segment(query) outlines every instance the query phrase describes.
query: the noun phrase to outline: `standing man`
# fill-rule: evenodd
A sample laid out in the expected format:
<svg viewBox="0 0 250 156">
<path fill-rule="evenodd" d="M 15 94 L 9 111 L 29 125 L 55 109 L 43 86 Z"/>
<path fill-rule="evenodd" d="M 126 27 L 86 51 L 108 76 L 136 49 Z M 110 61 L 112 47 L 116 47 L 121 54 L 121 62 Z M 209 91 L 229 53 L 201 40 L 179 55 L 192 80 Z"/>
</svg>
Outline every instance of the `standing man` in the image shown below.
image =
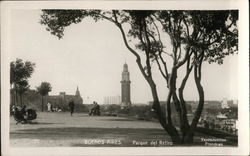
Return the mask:
<svg viewBox="0 0 250 156">
<path fill-rule="evenodd" d="M 71 113 L 71 117 L 73 115 L 74 109 L 74 102 L 72 98 L 71 101 L 69 102 L 69 106 Z"/>
<path fill-rule="evenodd" d="M 52 111 L 51 110 L 51 105 L 49 101 L 47 105 L 48 112 Z"/>
</svg>

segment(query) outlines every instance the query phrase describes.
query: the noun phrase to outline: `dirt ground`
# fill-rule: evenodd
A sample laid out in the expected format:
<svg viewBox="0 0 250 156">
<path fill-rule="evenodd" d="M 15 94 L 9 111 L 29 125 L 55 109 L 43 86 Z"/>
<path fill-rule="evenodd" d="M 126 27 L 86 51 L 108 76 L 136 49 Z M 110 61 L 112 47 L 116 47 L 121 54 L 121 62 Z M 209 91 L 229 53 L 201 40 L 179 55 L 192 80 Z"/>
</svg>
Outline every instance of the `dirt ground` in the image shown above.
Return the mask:
<svg viewBox="0 0 250 156">
<path fill-rule="evenodd" d="M 18 124 L 17 126 L 15 120 L 11 116 L 10 123 L 10 145 L 15 147 L 26 146 L 30 147 L 37 146 L 53 147 L 58 146 L 146 146 L 150 146 L 150 142 L 154 140 L 163 141 L 170 141 L 166 133 L 157 122 L 146 121 L 142 121 L 131 119 L 119 117 L 90 116 L 86 114 L 75 113 L 71 118 L 70 113 L 66 113 L 60 112 L 61 113 L 49 112 L 40 112 L 37 119 L 31 124 Z"/>
<path fill-rule="evenodd" d="M 158 147 L 173 146 L 170 138 L 162 128 L 158 122 L 148 121 L 143 121 L 130 118 L 101 116 L 88 116 L 87 114 L 77 113 L 71 117 L 69 113 L 65 112 L 38 112 L 38 118 L 31 123 L 33 124 L 18 124 L 18 126 L 12 116 L 10 119 L 10 146 L 13 147 L 80 147 L 90 147 L 88 146 L 97 147 L 137 147 L 141 146 L 152 147 L 156 146 Z M 200 138 L 212 138 L 204 135 L 199 135 L 194 138 L 195 145 L 205 145 L 205 142 Z"/>
</svg>

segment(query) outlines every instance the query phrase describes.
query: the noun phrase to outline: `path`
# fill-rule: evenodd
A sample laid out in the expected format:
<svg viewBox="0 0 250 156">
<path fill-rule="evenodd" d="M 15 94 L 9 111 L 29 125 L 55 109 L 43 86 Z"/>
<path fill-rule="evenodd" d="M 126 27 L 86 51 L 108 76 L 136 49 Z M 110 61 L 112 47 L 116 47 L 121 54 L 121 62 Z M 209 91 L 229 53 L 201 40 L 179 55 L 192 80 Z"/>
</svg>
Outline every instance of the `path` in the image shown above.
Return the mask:
<svg viewBox="0 0 250 156">
<path fill-rule="evenodd" d="M 145 143 L 153 140 L 170 141 L 166 133 L 157 122 L 146 121 L 142 121 L 119 117 L 103 117 L 89 116 L 86 114 L 76 114 L 72 117 L 67 113 L 60 113 L 40 112 L 34 124 L 20 124 L 16 125 L 14 120 L 11 116 L 10 129 L 10 140 L 11 146 L 80 146 L 148 146 Z"/>
<path fill-rule="evenodd" d="M 20 124 L 16 125 L 12 116 L 10 120 L 10 145 L 14 147 L 18 147 L 22 146 L 27 147 L 56 147 L 89 146 L 114 147 L 119 146 L 123 147 L 152 146 L 170 146 L 172 145 L 170 137 L 167 134 L 162 128 L 158 122 L 148 121 L 143 121 L 129 118 L 119 117 L 93 116 L 89 116 L 86 114 L 78 113 L 71 117 L 69 113 L 59 112 L 61 113 L 47 112 L 42 112 L 38 113 L 38 119 L 35 120 L 33 124 Z M 202 134 L 196 133 L 193 145 L 206 145 L 202 138 L 215 138 Z M 229 142 L 222 142 L 215 142 L 216 146 L 225 145 L 236 145 Z M 213 144 L 209 145 L 213 147 Z"/>
</svg>

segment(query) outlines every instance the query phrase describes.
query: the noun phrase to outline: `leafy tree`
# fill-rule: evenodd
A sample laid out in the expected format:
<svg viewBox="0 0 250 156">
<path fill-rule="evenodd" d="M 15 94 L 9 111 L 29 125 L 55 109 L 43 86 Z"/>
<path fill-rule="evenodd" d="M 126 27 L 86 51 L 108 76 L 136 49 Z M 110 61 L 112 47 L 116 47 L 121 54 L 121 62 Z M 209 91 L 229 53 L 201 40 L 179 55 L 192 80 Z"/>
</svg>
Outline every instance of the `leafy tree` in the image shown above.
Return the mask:
<svg viewBox="0 0 250 156">
<path fill-rule="evenodd" d="M 16 89 L 20 96 L 20 101 L 22 107 L 23 105 L 23 95 L 27 90 L 28 92 L 29 87 L 30 87 L 27 80 L 21 80 L 23 81 L 19 81 L 16 86 Z"/>
<path fill-rule="evenodd" d="M 192 57 L 188 58 L 188 62 L 193 61 L 192 65 L 194 69 L 194 77 L 197 89 L 199 96 L 199 104 L 195 113 L 195 115 L 192 121 L 188 131 L 186 135 L 186 142 L 192 142 L 194 131 L 196 127 L 202 112 L 204 103 L 204 90 L 201 83 L 202 71 L 202 65 L 204 61 L 208 61 L 210 63 L 215 63 L 222 64 L 224 57 L 238 52 L 238 32 L 237 25 L 238 15 L 238 11 L 228 10 L 224 11 L 193 11 L 189 13 L 192 20 L 187 23 L 193 28 L 192 37 L 187 36 L 187 42 L 190 47 L 192 53 L 193 53 Z"/>
<path fill-rule="evenodd" d="M 21 59 L 17 58 L 16 61 L 12 61 L 10 64 L 10 85 L 11 89 L 14 89 L 15 94 L 14 98 L 14 102 L 16 98 L 17 100 L 17 96 L 18 92 L 21 98 L 22 98 L 23 93 L 29 88 L 28 81 L 28 77 L 29 79 L 34 71 L 35 65 L 36 64 L 29 61 L 25 61 L 25 62 Z M 22 101 L 21 99 L 21 103 L 22 105 Z"/>
<path fill-rule="evenodd" d="M 113 10 L 109 11 L 97 10 L 43 10 L 41 17 L 41 24 L 46 25 L 46 29 L 61 40 L 65 28 L 73 23 L 79 23 L 86 17 L 92 17 L 95 21 L 102 20 L 107 20 L 113 23 L 120 31 L 126 47 L 136 58 L 136 62 L 141 72 L 151 89 L 153 100 L 153 107 L 163 128 L 168 132 L 174 144 L 187 143 L 192 142 L 195 129 L 202 112 L 204 103 L 204 91 L 201 82 L 201 76 L 202 62 L 207 61 L 210 63 L 215 62 L 221 64 L 223 63 L 223 58 L 228 55 L 237 52 L 238 42 L 238 33 L 237 28 L 238 12 L 233 10 L 217 11 L 161 11 L 157 11 L 143 10 L 139 11 L 131 10 Z M 192 70 L 196 86 L 199 96 L 199 104 L 190 125 L 187 116 L 186 104 L 183 93 L 188 79 Z M 165 112 L 161 109 L 156 84 L 154 80 L 152 69 L 152 63 L 156 63 L 162 76 L 165 80 L 167 88 L 166 89 L 167 108 Z M 178 131 L 172 121 L 172 114 L 171 102 L 175 103 L 175 108 L 178 113 L 180 125 L 180 131 Z M 185 69 L 186 73 L 184 77 L 179 79 L 181 85 L 177 89 L 177 79 L 178 71 L 181 67 Z M 167 35 L 170 39 L 170 45 L 162 38 Z"/>
<path fill-rule="evenodd" d="M 44 100 L 44 96 L 48 95 L 48 94 L 52 89 L 51 84 L 48 82 L 42 82 L 40 86 L 37 87 L 38 94 L 39 93 L 42 97 L 42 110 L 43 112 Z"/>
</svg>

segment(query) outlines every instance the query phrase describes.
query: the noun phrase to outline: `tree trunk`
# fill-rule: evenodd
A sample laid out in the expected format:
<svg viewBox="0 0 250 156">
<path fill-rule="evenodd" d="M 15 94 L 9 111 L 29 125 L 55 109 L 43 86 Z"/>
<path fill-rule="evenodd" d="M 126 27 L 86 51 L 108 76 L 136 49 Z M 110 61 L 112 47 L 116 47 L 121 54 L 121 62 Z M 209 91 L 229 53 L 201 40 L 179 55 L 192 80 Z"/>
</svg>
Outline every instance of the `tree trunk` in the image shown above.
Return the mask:
<svg viewBox="0 0 250 156">
<path fill-rule="evenodd" d="M 16 103 L 15 101 L 17 107 L 18 103 L 18 94 L 16 88 L 15 91 L 15 99 Z"/>
<path fill-rule="evenodd" d="M 202 86 L 198 87 L 200 88 L 199 93 L 200 98 L 199 99 L 199 104 L 196 111 L 193 121 L 189 129 L 189 130 L 186 135 L 184 139 L 184 142 L 187 143 L 191 143 L 193 142 L 193 138 L 194 134 L 196 128 L 202 112 L 204 104 L 204 93 L 203 88 Z"/>
<path fill-rule="evenodd" d="M 43 108 L 44 102 L 43 95 L 42 97 L 42 111 L 43 113 Z"/>
<path fill-rule="evenodd" d="M 157 116 L 160 123 L 164 129 L 170 136 L 173 143 L 174 144 L 176 145 L 181 143 L 181 140 L 178 132 L 174 126 L 173 127 L 172 123 L 168 123 L 167 125 L 166 120 L 166 116 L 165 118 L 164 114 L 161 109 L 160 104 L 158 97 L 157 91 L 155 85 L 150 85 L 152 94 L 153 96 L 153 100 L 154 100 L 153 104 L 153 108 Z"/>
<path fill-rule="evenodd" d="M 11 97 L 12 103 L 15 107 L 16 106 L 15 99 L 15 94 L 14 87 L 11 91 Z"/>
<path fill-rule="evenodd" d="M 187 132 L 189 128 L 189 125 L 187 117 L 187 113 L 185 105 L 185 100 L 183 103 L 183 101 L 179 101 L 181 100 L 181 96 L 180 98 L 179 96 L 180 99 L 180 100 L 179 100 L 175 92 L 173 95 L 173 99 L 175 104 L 176 105 L 180 108 L 177 110 L 179 117 L 179 124 L 182 137 L 182 141 L 183 143 L 183 138 Z"/>
<path fill-rule="evenodd" d="M 20 94 L 20 99 L 21 107 L 23 107 L 23 101 L 22 94 Z"/>
<path fill-rule="evenodd" d="M 201 72 L 200 73 L 201 67 L 201 63 L 200 65 L 195 67 L 194 75 L 195 79 L 195 83 L 198 91 L 199 97 L 199 103 L 195 113 L 195 115 L 193 119 L 190 127 L 189 130 L 186 135 L 184 139 L 184 142 L 187 143 L 191 143 L 193 142 L 193 138 L 195 130 L 199 121 L 203 108 L 204 104 L 204 92 L 203 88 L 201 84 Z M 200 74 L 198 74 L 199 72 Z"/>
<path fill-rule="evenodd" d="M 12 98 L 14 106 L 16 106 L 15 97 L 16 99 L 15 92 L 15 85 L 13 85 L 12 94 L 13 95 Z"/>
<path fill-rule="evenodd" d="M 188 69 L 187 68 L 187 72 L 183 80 L 182 81 L 181 85 L 179 89 L 179 95 L 181 110 L 182 110 L 181 115 L 182 119 L 180 129 L 181 127 L 182 135 L 182 142 L 184 142 L 184 139 L 188 131 L 188 130 L 190 127 L 187 116 L 186 103 L 184 99 L 183 93 L 187 80 L 192 69 L 192 68 Z"/>
<path fill-rule="evenodd" d="M 186 105 L 185 107 L 186 103 L 183 97 L 183 90 L 181 91 L 179 91 L 179 96 L 182 109 L 181 116 L 180 127 L 182 134 L 182 141 L 184 144 L 184 138 L 186 135 L 190 127 L 187 116 Z"/>
<path fill-rule="evenodd" d="M 158 97 L 157 91 L 155 87 L 151 87 L 151 91 L 153 96 L 153 108 L 156 113 L 157 116 L 159 121 L 162 126 L 162 127 L 166 127 L 166 119 L 161 109 L 160 103 Z"/>
</svg>

